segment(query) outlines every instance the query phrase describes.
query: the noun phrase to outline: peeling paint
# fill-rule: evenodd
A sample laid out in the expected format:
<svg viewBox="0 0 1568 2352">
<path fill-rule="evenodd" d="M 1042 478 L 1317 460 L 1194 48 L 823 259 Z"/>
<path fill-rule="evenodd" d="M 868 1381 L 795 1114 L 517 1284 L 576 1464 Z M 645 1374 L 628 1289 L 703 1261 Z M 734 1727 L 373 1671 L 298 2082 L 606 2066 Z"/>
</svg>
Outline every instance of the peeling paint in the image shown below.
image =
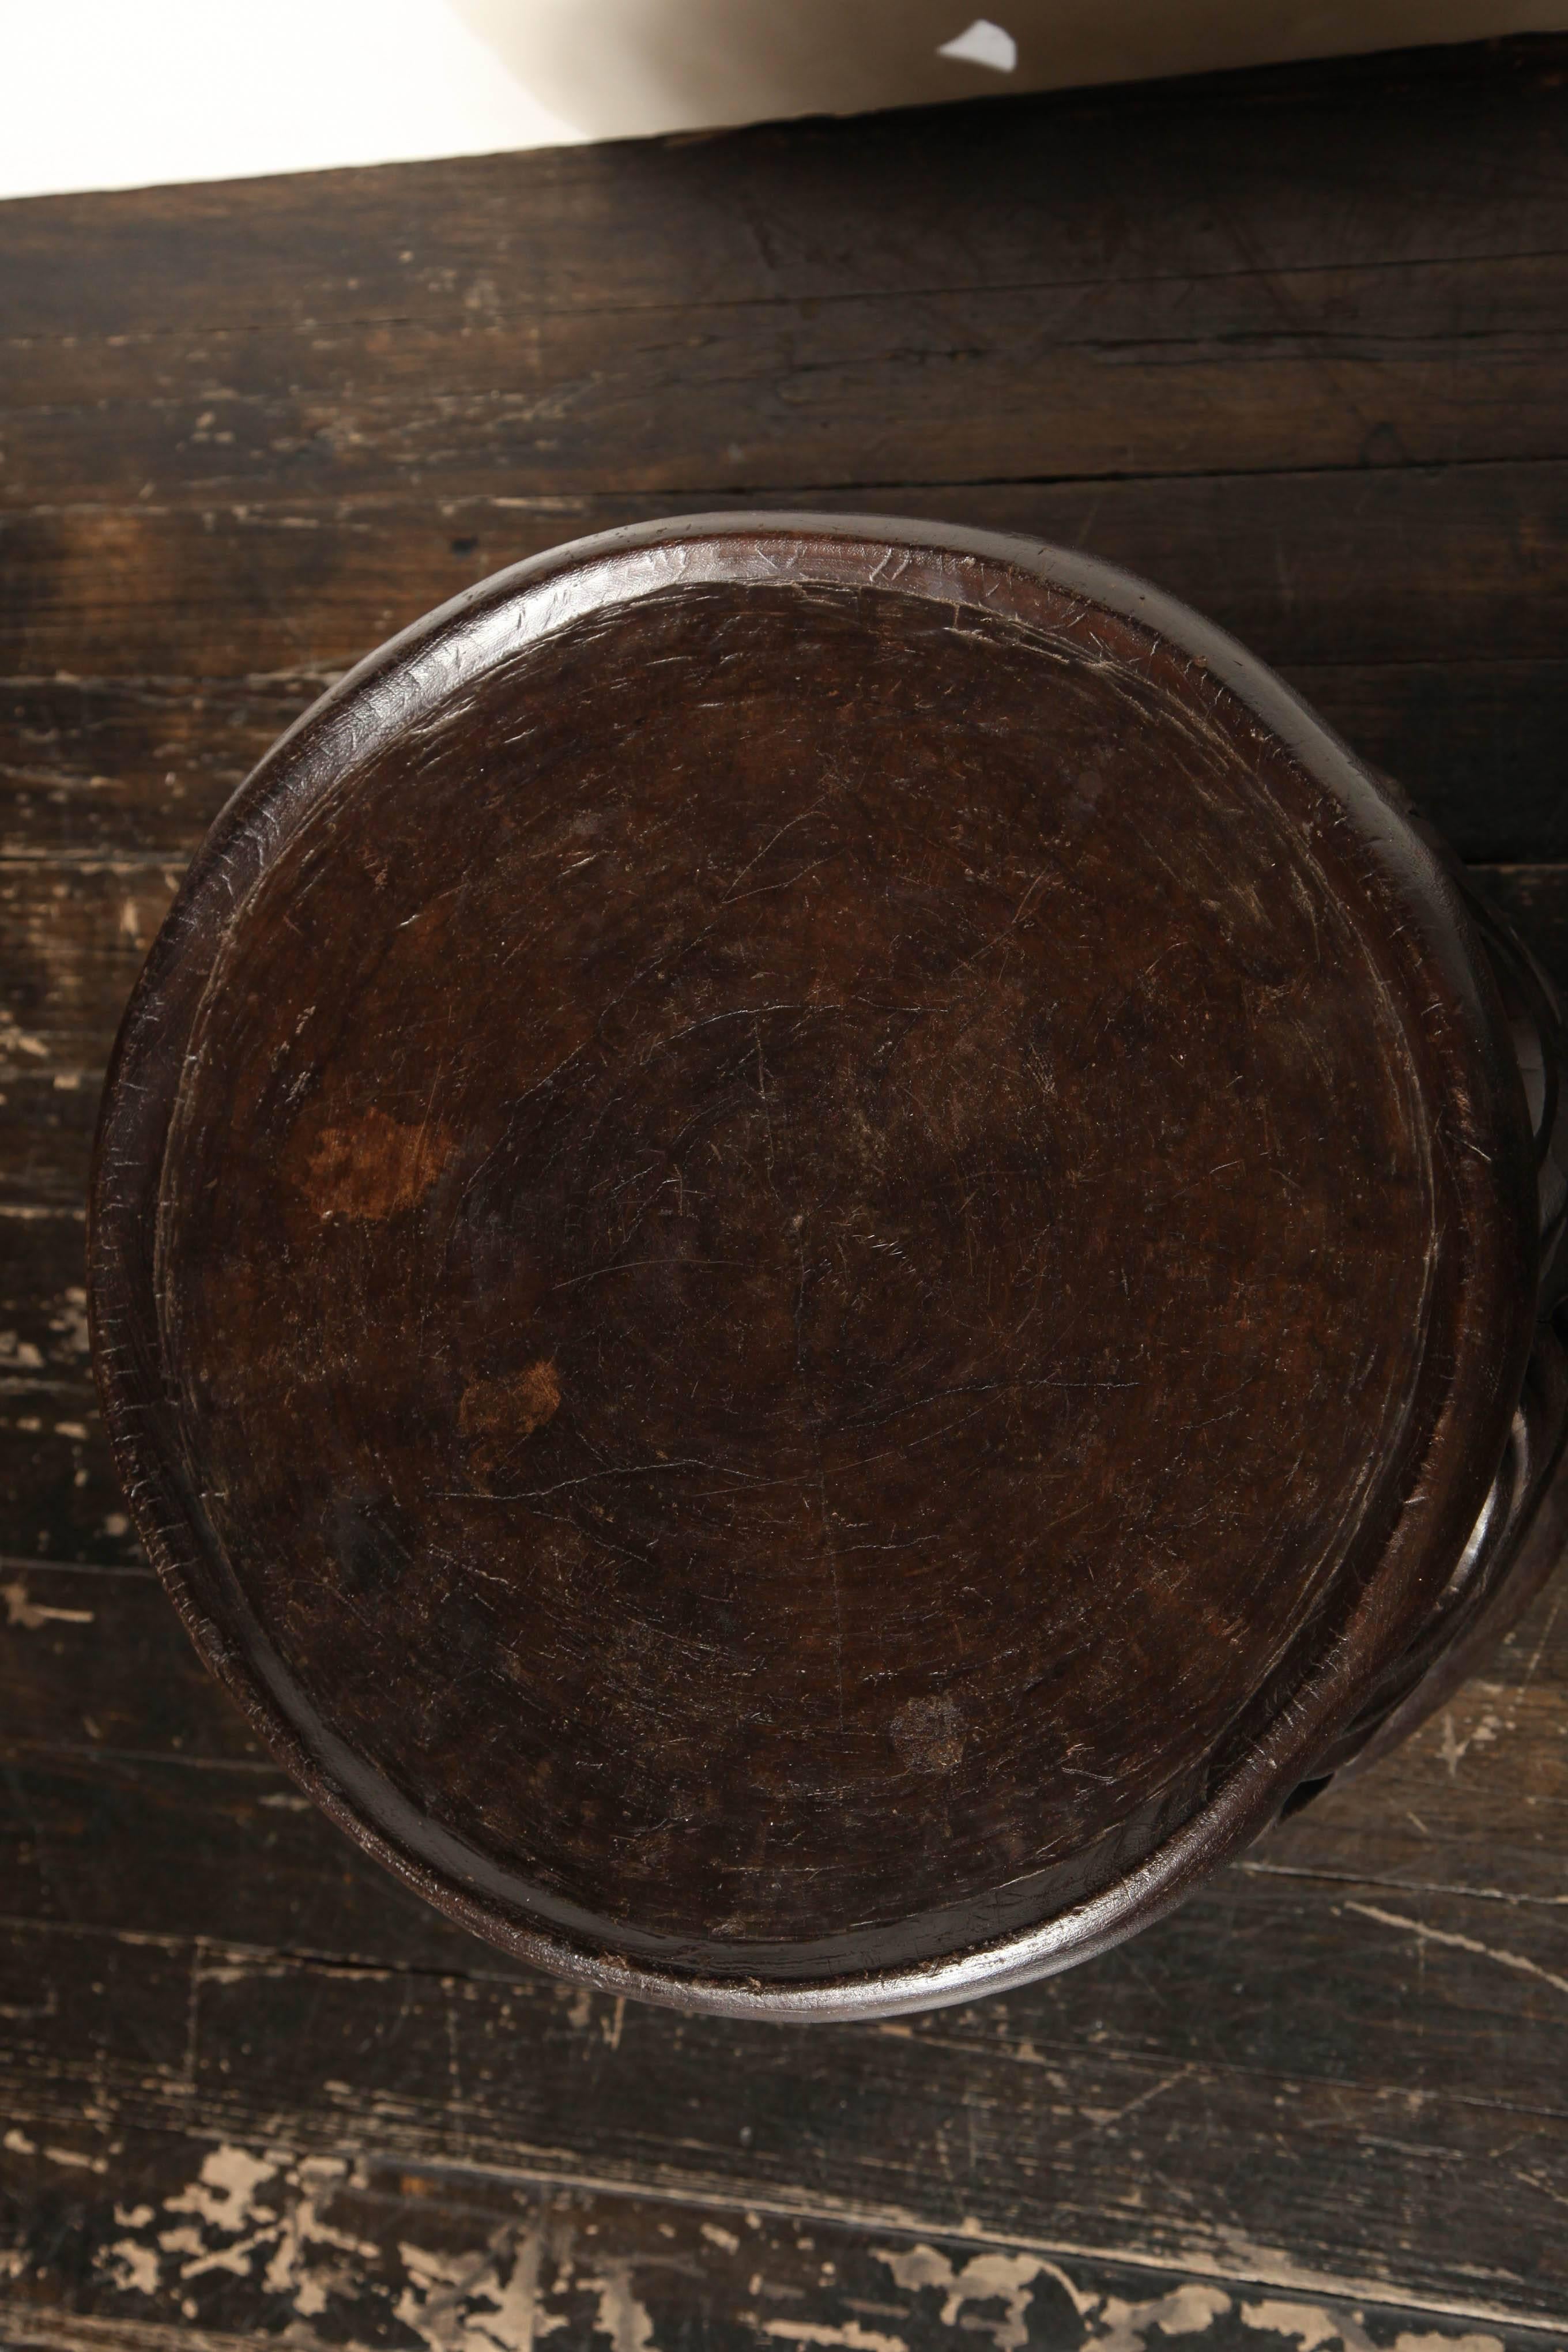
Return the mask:
<svg viewBox="0 0 1568 2352">
<path fill-rule="evenodd" d="M 1166 2338 L 1202 2334 L 1236 2310 L 1231 2295 L 1215 2285 L 1190 2281 L 1142 2303 L 1081 2290 L 1065 2270 L 1048 2260 L 1023 2254 L 984 2253 L 955 2266 L 947 2255 L 925 2243 L 908 2251 L 871 2250 L 905 2291 L 937 2290 L 943 2297 L 940 2323 L 945 2327 L 988 2334 L 997 2352 L 1023 2352 L 1031 2341 L 1030 2307 L 1037 2282 L 1047 2277 L 1064 2291 L 1085 2327 L 1079 2352 L 1147 2352 L 1152 2334 Z M 1337 2345 L 1342 2352 L 1376 2352 L 1358 2323 L 1319 2305 L 1270 2300 L 1241 2308 L 1240 2321 L 1262 2333 L 1295 2336 L 1303 2352 Z M 1498 2339 L 1479 2336 L 1451 2339 L 1436 2336 L 1402 2338 L 1394 2352 L 1504 2352 Z M 984 2311 L 986 2305 L 1001 2306 L 993 2317 Z"/>
<path fill-rule="evenodd" d="M 160 2286 L 161 2267 L 157 2250 L 129 2237 L 103 2248 L 94 2267 L 119 2291 L 152 2297 Z"/>
<path fill-rule="evenodd" d="M 220 2144 L 197 2151 L 157 2201 L 113 2203 L 113 2233 L 83 2250 L 102 2290 L 140 2302 L 147 2316 L 204 2324 L 237 2293 L 300 2343 L 397 2341 L 417 2352 L 527 2352 L 563 2330 L 617 2352 L 668 2352 L 685 2339 L 695 2294 L 711 2322 L 726 2312 L 755 2340 L 811 2352 L 899 2352 L 963 2337 L 1008 2352 L 1047 2341 L 1068 2352 L 1169 2352 L 1173 2339 L 1210 2334 L 1223 2320 L 1226 2343 L 1288 2344 L 1294 2352 L 1506 2352 L 1504 2336 L 1479 2331 L 1489 2313 L 1432 2313 L 1429 2332 L 1372 2292 L 1369 2308 L 1348 2308 L 1349 2297 L 1206 2277 L 1150 2280 L 1164 2289 L 1138 2301 L 1080 2284 L 1084 2268 L 1007 2244 L 917 2241 L 881 2246 L 828 2237 L 836 2260 L 818 2259 L 816 2217 L 647 2210 L 637 2243 L 584 2211 L 575 2190 L 481 2214 L 465 2198 L 445 2205 L 435 2185 L 394 2170 L 402 2200 L 396 2227 L 364 2237 L 352 2225 L 386 2195 L 374 2161 L 304 2156 L 283 2147 Z M 107 2159 L 46 2147 L 14 2125 L 3 2143 L 12 2155 L 104 2170 Z"/>
<path fill-rule="evenodd" d="M 431 2352 L 527 2352 L 536 2340 L 565 2324 L 559 2317 L 542 2314 L 537 2306 L 540 2245 L 538 2231 L 516 2232 L 504 2226 L 491 2234 L 485 2247 L 462 2255 L 440 2253 L 409 2243 L 399 2244 L 399 2253 L 408 2278 L 394 2315 Z"/>
<path fill-rule="evenodd" d="M 102 2175 L 108 2170 L 108 2159 L 104 2156 L 90 2154 L 65 2147 L 46 2145 L 41 2151 L 46 2160 L 65 2168 L 85 2170 Z"/>
<path fill-rule="evenodd" d="M 1268 2335 L 1289 2338 L 1304 2352 L 1327 2352 L 1327 2347 L 1339 2347 L 1339 2352 L 1378 2352 L 1359 2314 L 1347 2315 L 1321 2305 L 1279 2299 L 1268 2299 L 1256 2303 L 1242 2303 L 1238 2315 L 1243 2326 Z M 1404 2332 L 1395 2336 L 1393 2352 L 1505 2352 L 1501 2339 L 1493 2335 L 1475 2333 L 1449 2336 L 1437 2332 Z"/>
<path fill-rule="evenodd" d="M 273 2294 L 287 2296 L 300 2317 L 318 2316 L 326 2307 L 331 2289 L 349 2281 L 331 2257 L 348 2253 L 362 2262 L 376 2258 L 378 2247 L 331 2227 L 319 2214 L 320 2199 L 341 2183 L 348 2168 L 341 2158 L 293 2158 L 284 2150 L 258 2155 L 224 2144 L 206 2153 L 194 2179 L 164 2200 L 159 2215 L 147 2207 L 116 2210 L 117 2223 L 130 2233 L 101 2250 L 98 2268 L 121 2288 L 150 2295 L 220 2271 L 255 2282 Z M 266 2185 L 267 2202 L 258 2193 Z"/>
<path fill-rule="evenodd" d="M 91 1623 L 95 1613 L 92 1610 L 71 1609 L 34 1602 L 30 1600 L 26 1580 L 20 1578 L 0 1587 L 0 1599 L 5 1601 L 8 1627 L 37 1631 L 48 1622 Z"/>
<path fill-rule="evenodd" d="M 32 1033 L 25 1031 L 7 1009 L 0 1006 L 0 1056 L 22 1054 L 33 1058 L 47 1058 L 48 1049 L 44 1041 Z"/>
<path fill-rule="evenodd" d="M 1106 2296 L 1096 2317 L 1095 2332 L 1086 2337 L 1082 2352 L 1145 2352 L 1149 2333 L 1156 2327 L 1167 2337 L 1202 2333 L 1232 2310 L 1231 2296 L 1213 2287 L 1186 2282 L 1163 2296 L 1133 2305 L 1114 2296 Z"/>
<path fill-rule="evenodd" d="M 328 2265 L 323 2277 L 313 2265 L 313 2257 L 323 2248 L 373 2261 L 379 2252 L 374 2242 L 363 2240 L 328 2225 L 320 2216 L 319 2200 L 342 2180 L 348 2168 L 341 2158 L 309 2158 L 290 2168 L 289 2179 L 303 2190 L 297 2203 L 286 2212 L 263 2281 L 269 2292 L 291 2295 L 296 2308 L 303 2315 L 315 2315 L 325 2309 L 329 2288 L 342 2282 L 342 2265 Z"/>
<path fill-rule="evenodd" d="M 1472 1747 L 1480 1748 L 1494 1744 L 1505 1727 L 1501 1717 L 1494 1712 L 1484 1713 L 1466 1736 L 1461 1738 L 1458 1735 L 1453 1710 L 1445 1710 L 1442 1718 L 1442 1737 L 1438 1753 L 1447 1766 L 1450 1780 L 1457 1777 L 1458 1765 Z"/>
<path fill-rule="evenodd" d="M 863 2327 L 853 2318 L 837 2326 L 778 2319 L 762 2321 L 754 2313 L 742 2315 L 764 2334 L 778 2339 L 799 2344 L 840 2347 L 840 2352 L 909 2352 L 905 2339 Z"/>
<path fill-rule="evenodd" d="M 872 2249 L 873 2258 L 885 2265 L 897 2284 L 911 2292 L 931 2287 L 943 2294 L 942 2326 L 989 2333 L 998 2352 L 1021 2352 L 1029 2340 L 1028 2312 L 1035 2285 L 1042 2276 L 1050 2276 L 1066 2291 L 1080 2316 L 1096 2306 L 1098 2297 L 1083 2298 L 1074 2283 L 1057 2264 L 1033 2255 L 988 2252 L 971 2257 L 956 2270 L 949 2258 L 931 2246 L 922 2243 L 909 2251 Z M 962 2318 L 966 2305 L 1000 2302 L 1005 2308 L 998 2318 Z"/>
<path fill-rule="evenodd" d="M 609 2336 L 612 2352 L 656 2352 L 653 2325 L 647 2309 L 634 2291 L 632 2281 L 633 2264 L 628 2257 L 604 2263 L 597 2273 L 582 2281 L 597 2297 L 596 2330 Z"/>
<path fill-rule="evenodd" d="M 68 1352 L 85 1359 L 89 1356 L 90 1350 L 87 1293 L 83 1288 L 72 1286 L 65 1291 L 49 1320 L 49 1330 L 58 1335 Z"/>
<path fill-rule="evenodd" d="M 205 2156 L 197 2179 L 184 2191 L 166 2200 L 166 2211 L 192 2213 L 216 2230 L 237 2233 L 251 2226 L 258 2213 L 269 2220 L 276 2218 L 271 2208 L 257 2206 L 255 2193 L 262 2182 L 275 2179 L 279 2168 L 276 2160 L 257 2158 L 239 2147 L 223 2146 Z"/>
<path fill-rule="evenodd" d="M 1450 2338 L 1432 2332 L 1403 2332 L 1395 2337 L 1393 2352 L 1505 2352 L 1500 2339 L 1489 2334 L 1470 2333 Z"/>
</svg>

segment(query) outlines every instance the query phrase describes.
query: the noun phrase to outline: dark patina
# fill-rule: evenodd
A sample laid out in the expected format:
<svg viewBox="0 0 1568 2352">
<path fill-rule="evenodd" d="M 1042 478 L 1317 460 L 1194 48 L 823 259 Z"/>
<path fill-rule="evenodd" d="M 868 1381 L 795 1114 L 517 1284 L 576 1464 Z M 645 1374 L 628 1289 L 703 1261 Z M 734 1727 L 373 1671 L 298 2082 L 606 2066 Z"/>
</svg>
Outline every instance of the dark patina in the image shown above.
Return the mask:
<svg viewBox="0 0 1568 2352">
<path fill-rule="evenodd" d="M 110 1430 L 142 1533 L 204 1652 L 282 1758 L 341 1823 L 453 1916 L 530 1959 L 655 1999 L 803 2014 L 919 2006 L 1063 1965 L 1141 1926 L 1327 1772 L 1420 1709 L 1502 1589 L 1537 1573 L 1524 1538 L 1563 1420 L 1552 1347 L 1534 1338 L 1557 1046 L 1534 977 L 1398 803 L 1266 670 L 1186 611 L 1110 570 L 1023 542 L 927 525 L 755 516 L 689 520 L 590 541 L 503 573 L 374 656 L 284 739 L 219 822 L 168 921 L 125 1023 L 100 1135 L 92 1242 L 98 1364 Z"/>
</svg>

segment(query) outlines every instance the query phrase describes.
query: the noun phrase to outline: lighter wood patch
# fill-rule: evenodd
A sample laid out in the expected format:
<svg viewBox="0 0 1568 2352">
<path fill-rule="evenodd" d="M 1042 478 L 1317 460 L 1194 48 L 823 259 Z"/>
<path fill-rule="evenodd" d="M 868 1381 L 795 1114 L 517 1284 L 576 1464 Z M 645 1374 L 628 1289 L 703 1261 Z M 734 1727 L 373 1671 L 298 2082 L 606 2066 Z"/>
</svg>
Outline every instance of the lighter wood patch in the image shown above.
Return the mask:
<svg viewBox="0 0 1568 2352">
<path fill-rule="evenodd" d="M 456 1147 L 455 1139 L 441 1128 L 426 1123 L 407 1127 L 372 1106 L 353 1127 L 325 1129 L 308 1162 L 308 1192 L 321 1216 L 382 1221 L 417 1204 L 438 1178 Z"/>
</svg>

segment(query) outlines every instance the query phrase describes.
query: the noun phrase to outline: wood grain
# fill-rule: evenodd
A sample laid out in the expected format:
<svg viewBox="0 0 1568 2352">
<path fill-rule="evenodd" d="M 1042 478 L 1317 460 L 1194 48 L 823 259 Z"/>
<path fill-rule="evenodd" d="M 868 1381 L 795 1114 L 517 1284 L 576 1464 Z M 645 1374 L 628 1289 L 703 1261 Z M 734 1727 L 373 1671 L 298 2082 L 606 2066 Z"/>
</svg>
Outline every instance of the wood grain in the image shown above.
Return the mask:
<svg viewBox="0 0 1568 2352">
<path fill-rule="evenodd" d="M 1217 2352 L 1266 2352 L 1307 2339 L 1352 2352 L 1436 2351 L 1450 2344 L 1514 2352 L 1542 2342 L 1535 2331 L 1496 2321 L 1479 2338 L 1464 2318 L 1384 2305 L 1372 2309 L 1301 2290 L 1184 2279 L 1180 2273 L 1074 2254 L 1061 2257 L 984 2236 L 917 2232 L 897 2219 L 873 2230 L 726 2198 L 645 2197 L 387 2160 L 220 2143 L 203 2149 L 179 2133 L 130 2133 L 115 2164 L 136 2202 L 119 2201 L 101 2172 L 103 2139 L 74 2133 L 0 2156 L 0 2197 L 37 2212 L 60 2277 L 100 2276 L 93 2315 L 73 2306 L 69 2291 L 27 2283 L 7 2310 L 7 2342 L 45 2352 L 90 2346 L 105 2352 L 221 2352 L 281 2326 L 366 2345 L 528 2342 L 530 2330 L 574 2345 L 845 2346 L 847 2352 L 931 2352 L 963 2334 L 1008 2352 L 1020 2344 L 1140 2348 L 1199 2327 Z M 595 2018 L 587 2030 L 607 2047 L 616 2038 L 615 2018 Z"/>
<path fill-rule="evenodd" d="M 151 500 L 128 507 L 22 509 L 0 541 L 0 650 L 7 677 L 38 681 L 84 674 L 84 649 L 113 643 L 120 657 L 152 680 L 251 678 L 275 686 L 300 670 L 334 673 L 367 651 L 364 625 L 387 634 L 503 565 L 574 537 L 685 509 L 776 505 L 897 513 L 1020 532 L 1089 551 L 1153 577 L 1281 667 L 1552 660 L 1558 655 L 1567 588 L 1562 547 L 1568 466 L 1556 458 L 1523 465 L 1272 473 L 1265 478 L 1043 484 L 952 479 L 839 490 L 810 480 L 784 493 L 532 497 L 277 499 L 184 509 Z M 1352 557 L 1365 583 L 1354 593 L 1345 567 Z"/>
<path fill-rule="evenodd" d="M 1280 668 L 1356 747 L 1409 782 L 1458 849 L 1478 860 L 1557 854 L 1564 845 L 1560 761 L 1565 676 L 1558 653 L 1567 594 L 1564 467 L 1552 464 L 1147 482 L 902 488 L 814 500 L 975 523 L 1086 547 L 1182 594 Z M 72 848 L 194 848 L 211 816 L 277 732 L 374 640 L 503 564 L 579 533 L 649 518 L 669 503 L 658 495 L 506 505 L 490 497 L 426 505 L 403 499 L 204 516 L 131 512 L 31 518 L 0 530 L 0 659 L 16 683 L 0 699 L 0 809 L 22 808 L 28 830 L 7 837 L 32 849 L 50 824 Z M 85 646 L 112 643 L 133 669 L 131 680 L 77 678 Z"/>
<path fill-rule="evenodd" d="M 1041 532 L 1150 572 L 1283 667 L 1355 746 L 1409 784 L 1568 979 L 1563 782 L 1564 48 L 1563 42 L 671 143 L 10 206 L 1 215 L 0 807 L 6 900 L 0 1123 L 3 1291 L 0 1420 L 0 1697 L 5 1748 L 5 2340 L 166 2352 L 294 2326 L 298 2340 L 510 2352 L 550 2322 L 561 2345 L 1031 2343 L 1159 2346 L 1182 2326 L 1230 2346 L 1556 2344 L 1564 2332 L 1561 2069 L 1568 1621 L 1550 1591 L 1484 1679 L 1361 1786 L 1331 1791 L 1135 1955 L 927 2029 L 831 2045 L 632 2012 L 484 1976 L 489 1958 L 383 1880 L 295 1800 L 190 1663 L 133 1547 L 72 1338 L 87 1148 L 107 1044 L 168 890 L 234 783 L 333 673 L 428 605 L 533 547 L 673 508 L 800 499 Z M 229 2205 L 230 2146 L 273 2170 Z"/>
</svg>

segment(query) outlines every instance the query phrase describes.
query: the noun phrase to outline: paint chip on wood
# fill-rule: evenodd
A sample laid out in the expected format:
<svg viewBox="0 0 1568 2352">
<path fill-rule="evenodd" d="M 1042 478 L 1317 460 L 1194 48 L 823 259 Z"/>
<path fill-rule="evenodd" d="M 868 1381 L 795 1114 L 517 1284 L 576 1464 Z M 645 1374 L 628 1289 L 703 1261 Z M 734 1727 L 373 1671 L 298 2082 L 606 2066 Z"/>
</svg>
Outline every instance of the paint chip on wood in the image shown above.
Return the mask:
<svg viewBox="0 0 1568 2352">
<path fill-rule="evenodd" d="M 5 1602 L 7 1625 L 12 1628 L 35 1631 L 52 1622 L 69 1623 L 91 1623 L 94 1617 L 94 1611 L 66 1608 L 36 1602 L 30 1599 L 26 1580 L 18 1579 L 0 1587 L 0 1600 Z"/>
</svg>

